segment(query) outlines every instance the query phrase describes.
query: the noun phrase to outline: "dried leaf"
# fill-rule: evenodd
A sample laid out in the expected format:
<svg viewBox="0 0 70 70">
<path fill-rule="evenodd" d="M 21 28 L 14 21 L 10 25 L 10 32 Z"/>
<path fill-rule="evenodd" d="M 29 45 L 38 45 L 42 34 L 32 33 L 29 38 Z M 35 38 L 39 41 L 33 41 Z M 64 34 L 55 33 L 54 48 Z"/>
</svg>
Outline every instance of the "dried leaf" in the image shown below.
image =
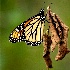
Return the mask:
<svg viewBox="0 0 70 70">
<path fill-rule="evenodd" d="M 57 27 L 58 26 L 60 25 L 56 24 L 57 20 L 56 22 L 55 16 L 50 9 L 49 5 L 47 9 L 48 10 L 47 14 L 47 18 L 49 22 L 48 25 L 49 23 L 49 27 L 51 34 L 51 41 L 52 39 L 51 47 L 51 51 L 55 51 L 54 50 L 56 46 L 60 41 L 59 35 Z"/>
<path fill-rule="evenodd" d="M 50 56 L 50 50 L 51 40 L 51 36 L 46 35 L 46 34 L 47 33 L 43 34 L 43 47 L 44 45 L 43 57 L 48 68 L 52 68 L 52 62 Z"/>
<path fill-rule="evenodd" d="M 56 58 L 55 56 L 55 60 L 60 60 L 64 58 L 66 54 L 70 52 L 70 51 L 67 47 L 67 43 L 68 33 L 69 27 L 64 24 L 58 16 L 58 14 L 57 16 L 54 12 L 53 14 L 52 11 L 51 12 L 49 5 L 47 9 L 48 10 L 47 14 L 47 18 L 49 22 L 49 27 L 51 34 L 51 41 L 52 39 L 51 48 L 52 52 L 55 48 L 58 43 L 58 52 Z"/>
<path fill-rule="evenodd" d="M 63 36 L 60 43 L 58 45 L 58 52 L 56 58 L 55 56 L 55 60 L 62 60 L 65 56 L 66 54 L 70 52 L 70 51 L 67 47 L 67 43 L 68 35 L 69 27 L 64 24 L 60 19 L 57 14 L 56 16 L 55 14 L 56 18 L 62 27 L 63 35 L 62 33 Z"/>
</svg>

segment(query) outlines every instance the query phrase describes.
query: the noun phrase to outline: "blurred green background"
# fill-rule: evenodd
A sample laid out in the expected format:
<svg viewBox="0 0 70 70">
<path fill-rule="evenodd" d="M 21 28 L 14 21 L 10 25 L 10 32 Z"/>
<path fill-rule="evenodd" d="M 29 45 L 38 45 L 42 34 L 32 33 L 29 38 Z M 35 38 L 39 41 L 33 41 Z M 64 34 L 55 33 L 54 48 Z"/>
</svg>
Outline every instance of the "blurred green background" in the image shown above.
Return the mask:
<svg viewBox="0 0 70 70">
<path fill-rule="evenodd" d="M 1 30 L 0 35 L 1 35 L 0 38 L 0 45 L 1 43 L 0 48 L 1 48 L 0 51 L 0 70 L 46 70 L 46 66 L 44 61 L 42 57 L 43 53 L 43 47 L 41 43 L 41 45 L 37 47 L 32 47 L 25 44 L 27 43 L 22 42 L 13 44 L 9 42 L 9 36 L 12 30 L 18 25 L 24 21 L 38 13 L 39 13 L 40 9 L 43 8 L 45 9 L 45 13 L 46 11 L 47 6 L 50 5 L 53 12 L 54 12 L 60 16 L 64 23 L 70 27 L 70 0 L 1 0 L 1 15 L 0 20 L 1 18 L 0 29 L 1 29 L 0 32 Z M 54 59 L 57 53 L 57 47 L 53 53 L 51 51 L 51 57 L 53 64 L 53 68 L 49 70 L 69 70 L 70 68 L 70 53 L 66 55 L 66 56 L 63 60 L 59 61 L 55 61 Z M 69 31 L 68 42 L 68 46 L 70 49 L 70 33 Z M 45 23 L 46 25 L 47 27 L 47 22 Z M 51 6 L 50 3 L 53 3 Z"/>
</svg>

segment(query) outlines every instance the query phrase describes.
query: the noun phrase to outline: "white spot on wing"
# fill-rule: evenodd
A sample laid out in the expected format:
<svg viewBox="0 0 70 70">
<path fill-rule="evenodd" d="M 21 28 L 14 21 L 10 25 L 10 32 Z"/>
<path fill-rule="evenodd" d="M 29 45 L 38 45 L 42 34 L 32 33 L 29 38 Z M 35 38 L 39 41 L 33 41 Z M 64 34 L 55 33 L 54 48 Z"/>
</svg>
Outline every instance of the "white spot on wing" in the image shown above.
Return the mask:
<svg viewBox="0 0 70 70">
<path fill-rule="evenodd" d="M 18 32 L 20 31 L 16 28 L 15 30 Z"/>
<path fill-rule="evenodd" d="M 17 35 L 20 36 L 20 34 Z"/>
<path fill-rule="evenodd" d="M 12 36 L 13 35 L 9 36 L 12 37 Z"/>
</svg>

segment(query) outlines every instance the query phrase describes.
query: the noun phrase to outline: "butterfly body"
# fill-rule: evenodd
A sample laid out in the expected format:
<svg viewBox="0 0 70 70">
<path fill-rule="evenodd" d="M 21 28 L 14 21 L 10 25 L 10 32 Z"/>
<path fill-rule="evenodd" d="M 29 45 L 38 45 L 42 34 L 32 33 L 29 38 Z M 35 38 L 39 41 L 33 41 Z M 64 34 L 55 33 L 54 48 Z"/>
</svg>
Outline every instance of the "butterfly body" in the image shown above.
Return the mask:
<svg viewBox="0 0 70 70">
<path fill-rule="evenodd" d="M 45 18 L 44 14 L 44 10 L 42 8 L 40 12 L 38 12 L 40 13 L 30 18 L 26 21 L 25 21 L 15 28 L 12 32 L 9 37 L 10 42 L 14 43 L 24 41 L 29 45 L 34 46 L 40 45 L 42 41 L 42 39 L 44 28 Z"/>
</svg>

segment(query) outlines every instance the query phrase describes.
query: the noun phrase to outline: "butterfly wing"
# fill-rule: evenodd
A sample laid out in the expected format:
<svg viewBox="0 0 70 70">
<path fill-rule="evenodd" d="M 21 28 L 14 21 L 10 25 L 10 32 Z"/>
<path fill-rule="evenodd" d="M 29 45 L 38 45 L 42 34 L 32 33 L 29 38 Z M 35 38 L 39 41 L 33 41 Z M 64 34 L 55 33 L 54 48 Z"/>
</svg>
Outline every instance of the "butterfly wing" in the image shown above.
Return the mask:
<svg viewBox="0 0 70 70">
<path fill-rule="evenodd" d="M 10 36 L 9 38 L 10 42 L 14 43 L 24 41 L 29 45 L 34 46 L 40 45 L 42 41 L 43 32 L 44 28 L 44 22 L 45 18 L 44 14 L 44 10 L 41 10 L 40 13 L 31 18 L 26 21 L 22 23 L 14 29 L 10 35 Z"/>
</svg>

